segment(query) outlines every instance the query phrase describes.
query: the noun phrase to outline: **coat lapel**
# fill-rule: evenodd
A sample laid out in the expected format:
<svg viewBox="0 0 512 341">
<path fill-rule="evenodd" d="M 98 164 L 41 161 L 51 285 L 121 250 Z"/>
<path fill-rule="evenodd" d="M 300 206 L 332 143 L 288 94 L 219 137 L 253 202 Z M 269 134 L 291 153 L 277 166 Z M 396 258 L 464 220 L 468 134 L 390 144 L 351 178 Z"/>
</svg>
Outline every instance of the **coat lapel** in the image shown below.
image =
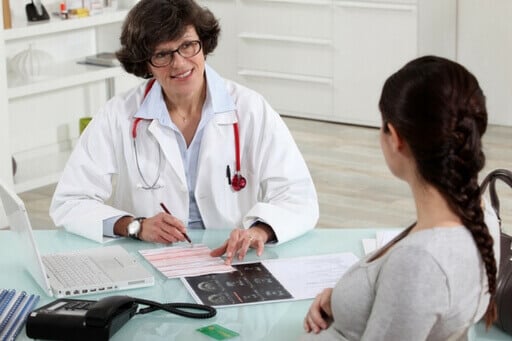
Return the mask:
<svg viewBox="0 0 512 341">
<path fill-rule="evenodd" d="M 155 138 L 160 146 L 162 152 L 165 158 L 182 184 L 186 186 L 187 184 L 184 168 L 177 140 L 176 139 L 174 131 L 165 128 L 160 125 L 157 120 L 154 120 L 150 123 L 149 130 Z M 170 137 L 170 133 L 172 136 Z"/>
</svg>

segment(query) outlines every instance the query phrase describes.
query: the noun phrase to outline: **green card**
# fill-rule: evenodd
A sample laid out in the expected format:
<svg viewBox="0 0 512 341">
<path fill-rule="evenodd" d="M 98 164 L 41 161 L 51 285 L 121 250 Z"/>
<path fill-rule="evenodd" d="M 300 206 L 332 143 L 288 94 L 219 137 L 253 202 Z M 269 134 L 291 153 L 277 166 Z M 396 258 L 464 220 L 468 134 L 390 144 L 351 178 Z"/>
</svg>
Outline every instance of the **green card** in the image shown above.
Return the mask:
<svg viewBox="0 0 512 341">
<path fill-rule="evenodd" d="M 217 324 L 213 324 L 208 326 L 202 327 L 196 330 L 204 334 L 217 340 L 224 340 L 229 339 L 235 337 L 239 335 L 238 333 L 221 326 Z"/>
</svg>

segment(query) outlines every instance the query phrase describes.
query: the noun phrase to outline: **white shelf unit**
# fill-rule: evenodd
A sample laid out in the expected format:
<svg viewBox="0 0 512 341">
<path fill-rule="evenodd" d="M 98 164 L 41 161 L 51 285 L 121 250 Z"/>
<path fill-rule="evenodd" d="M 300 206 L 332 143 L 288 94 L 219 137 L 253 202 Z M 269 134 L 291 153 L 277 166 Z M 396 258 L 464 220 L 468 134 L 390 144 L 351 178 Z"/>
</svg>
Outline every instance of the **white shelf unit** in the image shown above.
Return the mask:
<svg viewBox="0 0 512 341">
<path fill-rule="evenodd" d="M 81 18 L 65 20 L 60 20 L 57 18 L 53 18 L 49 21 L 37 23 L 29 23 L 26 21 L 15 21 L 11 29 L 4 30 L 4 41 L 8 41 L 13 40 L 30 37 L 32 38 L 41 35 L 65 32 L 104 25 L 113 23 L 122 22 L 128 13 L 128 10 L 124 9 L 114 11 L 105 13 L 98 15 Z"/>
<path fill-rule="evenodd" d="M 125 71 L 120 67 L 105 67 L 90 65 L 79 64 L 77 60 L 72 62 L 60 63 L 57 72 L 41 80 L 35 81 L 27 81 L 16 76 L 11 73 L 8 79 L 9 86 L 7 96 L 9 100 L 13 99 L 52 91 L 98 81 L 107 80 L 122 75 Z"/>
<path fill-rule="evenodd" d="M 101 104 L 115 93 L 116 83 L 123 83 L 124 78 L 129 77 L 121 67 L 105 67 L 81 64 L 86 55 L 107 51 L 115 51 L 119 45 L 118 41 L 121 25 L 127 14 L 132 1 L 127 0 L 125 4 L 120 0 L 121 9 L 85 18 L 63 20 L 52 17 L 50 21 L 30 24 L 20 18 L 13 18 L 13 28 L 0 31 L 0 96 L 0 180 L 13 187 L 16 192 L 22 192 L 57 182 L 74 145 L 78 137 L 78 119 L 83 116 L 92 116 Z M 13 72 L 9 66 L 10 59 L 17 53 L 31 45 L 52 55 L 52 64 L 36 79 L 27 80 Z M 17 173 L 13 176 L 11 165 L 11 155 L 15 158 L 17 165 Z M 121 84 L 121 88 L 126 88 L 126 84 Z"/>
</svg>

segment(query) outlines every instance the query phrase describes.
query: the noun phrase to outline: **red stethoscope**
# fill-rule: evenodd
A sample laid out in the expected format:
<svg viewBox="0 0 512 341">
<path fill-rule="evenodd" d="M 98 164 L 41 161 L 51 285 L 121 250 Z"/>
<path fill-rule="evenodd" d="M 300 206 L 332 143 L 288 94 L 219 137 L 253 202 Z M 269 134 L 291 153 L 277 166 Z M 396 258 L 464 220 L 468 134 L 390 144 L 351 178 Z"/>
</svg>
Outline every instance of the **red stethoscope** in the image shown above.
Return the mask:
<svg viewBox="0 0 512 341">
<path fill-rule="evenodd" d="M 231 178 L 229 165 L 227 166 L 226 173 L 228 179 L 228 183 L 234 191 L 240 191 L 246 187 L 247 181 L 245 177 L 241 173 L 240 146 L 239 127 L 236 121 L 233 125 L 235 144 L 235 161 L 236 161 L 234 174 Z M 139 123 L 144 118 L 136 117 L 133 123 L 132 130 L 133 143 L 137 168 L 139 174 L 144 184 L 143 189 L 149 190 L 161 188 L 162 186 L 157 185 L 160 176 L 161 160 L 161 152 L 160 145 L 157 143 L 159 151 L 159 162 L 155 179 L 151 184 L 146 180 L 142 173 L 139 161 L 136 141 L 137 131 L 137 127 Z M 147 85 L 144 94 L 143 99 L 147 96 L 155 81 L 155 79 L 151 79 Z"/>
</svg>

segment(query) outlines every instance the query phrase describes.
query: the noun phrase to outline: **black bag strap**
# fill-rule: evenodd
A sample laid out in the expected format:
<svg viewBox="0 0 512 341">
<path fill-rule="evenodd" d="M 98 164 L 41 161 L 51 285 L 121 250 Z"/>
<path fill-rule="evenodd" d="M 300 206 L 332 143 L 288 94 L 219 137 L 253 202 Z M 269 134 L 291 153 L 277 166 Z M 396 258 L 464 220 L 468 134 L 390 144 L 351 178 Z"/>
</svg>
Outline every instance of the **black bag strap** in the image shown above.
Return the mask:
<svg viewBox="0 0 512 341">
<path fill-rule="evenodd" d="M 489 194 L 491 202 L 491 205 L 497 216 L 500 227 L 501 229 L 501 218 L 499 212 L 500 208 L 499 199 L 496 190 L 496 179 L 500 179 L 510 187 L 512 188 L 512 172 L 508 170 L 504 169 L 496 169 L 488 174 L 484 179 L 481 184 L 481 193 L 484 193 L 489 184 Z"/>
</svg>

